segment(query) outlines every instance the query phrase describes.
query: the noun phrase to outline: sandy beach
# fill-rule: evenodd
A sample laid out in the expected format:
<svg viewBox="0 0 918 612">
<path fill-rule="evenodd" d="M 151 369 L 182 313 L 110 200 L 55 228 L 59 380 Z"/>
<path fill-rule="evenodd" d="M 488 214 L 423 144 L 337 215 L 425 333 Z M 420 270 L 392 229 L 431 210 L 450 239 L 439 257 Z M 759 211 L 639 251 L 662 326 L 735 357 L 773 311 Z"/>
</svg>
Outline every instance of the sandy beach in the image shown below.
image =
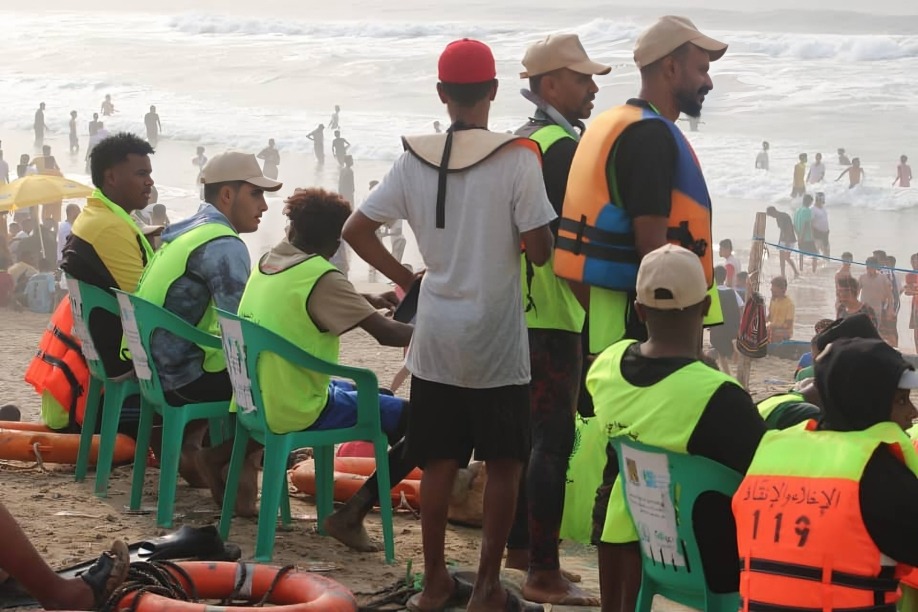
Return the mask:
<svg viewBox="0 0 918 612">
<path fill-rule="evenodd" d="M 94 498 L 91 482 L 74 483 L 72 466 L 46 465 L 43 469 L 34 464 L 0 461 L 0 497 L 16 518 L 44 558 L 57 569 L 98 556 L 116 538 L 132 543 L 166 533 L 155 526 L 156 469 L 148 471 L 143 508 L 154 512 L 135 516 L 126 512 L 130 483 L 130 465 L 114 469 L 108 499 Z M 298 496 L 291 499 L 295 522 L 290 530 L 278 529 L 274 563 L 321 570 L 359 595 L 363 602 L 373 599 L 372 593 L 390 586 L 404 576 L 409 561 L 415 572 L 422 569 L 420 521 L 410 512 L 398 511 L 395 521 L 396 563 L 386 566 L 382 553 L 366 554 L 353 552 L 335 541 L 315 534 L 315 507 L 311 498 Z M 23 381 L 23 374 L 49 318 L 43 315 L 6 311 L 0 322 L 0 337 L 4 338 L 4 349 L 0 354 L 0 403 L 15 403 L 23 409 L 23 420 L 38 421 L 40 401 L 33 389 Z M 379 346 L 371 337 L 359 330 L 342 337 L 341 362 L 368 368 L 376 373 L 382 385 L 388 383 L 401 365 L 401 350 Z M 177 493 L 175 529 L 184 524 L 203 525 L 217 522 L 219 511 L 206 492 L 181 484 Z M 776 381 L 791 381 L 795 363 L 771 357 L 754 362 L 751 389 L 758 398 L 781 390 Z M 447 559 L 460 567 L 476 567 L 480 530 L 453 526 L 447 532 Z M 584 586 L 598 594 L 595 552 L 587 547 L 567 543 L 562 546 L 562 566 L 582 575 Z M 241 546 L 244 558 L 253 556 L 256 530 L 255 520 L 234 519 L 230 541 Z M 368 518 L 368 529 L 374 537 L 382 539 L 377 515 Z M 669 612 L 682 607 L 661 600 L 655 608 Z"/>
</svg>

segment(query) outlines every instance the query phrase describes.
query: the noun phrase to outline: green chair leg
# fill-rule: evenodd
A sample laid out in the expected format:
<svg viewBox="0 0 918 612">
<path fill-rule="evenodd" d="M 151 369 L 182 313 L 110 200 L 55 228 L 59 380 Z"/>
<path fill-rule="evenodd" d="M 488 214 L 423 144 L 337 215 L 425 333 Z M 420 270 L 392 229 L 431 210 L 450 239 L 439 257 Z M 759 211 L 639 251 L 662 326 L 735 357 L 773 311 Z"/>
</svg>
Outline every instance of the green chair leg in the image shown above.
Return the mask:
<svg viewBox="0 0 918 612">
<path fill-rule="evenodd" d="M 94 377 L 90 377 L 89 387 L 87 396 L 76 465 L 75 472 L 75 480 L 80 483 L 85 479 L 88 468 L 92 439 L 96 429 L 102 396 L 102 383 Z"/>
<path fill-rule="evenodd" d="M 280 511 L 282 524 L 286 527 L 290 526 L 292 524 L 292 520 L 289 496 L 289 486 L 287 478 L 286 470 L 283 475 L 282 487 L 281 506 Z"/>
<path fill-rule="evenodd" d="M 155 414 L 154 409 L 147 402 L 142 400 L 141 414 L 136 442 L 134 463 L 132 473 L 132 481 L 130 502 L 129 509 L 140 510 L 147 464 L 147 459 Z"/>
<path fill-rule="evenodd" d="M 316 477 L 316 499 L 318 531 L 321 535 L 327 535 L 324 528 L 325 519 L 332 514 L 334 505 L 334 448 L 330 446 L 318 446 L 313 448 L 315 473 Z"/>
<path fill-rule="evenodd" d="M 390 491 L 391 487 L 390 480 L 387 444 L 385 437 L 381 436 L 374 441 L 374 449 L 378 490 L 380 511 L 380 517 L 383 534 L 384 546 L 386 563 L 394 563 L 394 547 L 393 514 Z"/>
<path fill-rule="evenodd" d="M 125 399 L 131 390 L 137 392 L 137 386 L 126 382 L 110 383 L 106 386 L 111 390 L 105 393 L 102 411 L 102 423 L 96 467 L 95 495 L 102 498 L 107 497 L 108 487 L 112 465 L 115 444 L 122 407 Z"/>
<path fill-rule="evenodd" d="M 281 479 L 276 475 L 286 472 L 286 465 L 288 450 L 283 437 L 266 434 L 266 441 L 264 467 L 265 476 L 262 480 L 262 486 L 261 505 L 259 513 L 255 560 L 259 562 L 270 562 L 273 556 L 273 552 L 277 520 L 281 494 Z"/>
<path fill-rule="evenodd" d="M 163 428 L 162 455 L 160 461 L 159 494 L 157 509 L 157 525 L 166 528 L 172 527 L 179 466 L 183 439 L 183 434 L 186 423 L 184 410 L 166 407 L 162 414 L 163 418 Z"/>
<path fill-rule="evenodd" d="M 238 484 L 245 459 L 245 453 L 250 436 L 247 429 L 237 424 L 235 434 L 223 501 L 219 529 L 221 538 L 225 541 L 229 536 L 232 519 L 234 512 Z"/>
</svg>

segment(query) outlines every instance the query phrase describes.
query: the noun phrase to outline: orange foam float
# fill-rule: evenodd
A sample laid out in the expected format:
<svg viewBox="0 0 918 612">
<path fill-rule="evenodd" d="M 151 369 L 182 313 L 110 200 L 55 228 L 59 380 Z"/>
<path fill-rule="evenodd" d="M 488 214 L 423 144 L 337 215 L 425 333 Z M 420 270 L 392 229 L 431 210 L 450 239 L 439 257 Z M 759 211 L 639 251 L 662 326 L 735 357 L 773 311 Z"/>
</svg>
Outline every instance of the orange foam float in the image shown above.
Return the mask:
<svg viewBox="0 0 918 612">
<path fill-rule="evenodd" d="M 335 457 L 333 496 L 336 502 L 346 502 L 361 488 L 375 469 L 375 460 L 371 458 L 351 457 Z M 390 494 L 393 504 L 400 504 L 403 495 L 412 508 L 420 508 L 420 482 L 421 470 L 416 468 L 406 478 L 392 487 Z M 314 496 L 316 491 L 315 467 L 313 461 L 305 461 L 296 465 L 290 472 L 291 481 L 298 491 Z"/>
<path fill-rule="evenodd" d="M 255 605 L 266 597 L 271 609 L 284 612 L 355 612 L 358 608 L 353 594 L 338 582 L 317 574 L 301 571 L 251 563 L 209 562 L 183 562 L 170 566 L 163 566 L 182 586 L 185 593 L 195 593 L 197 598 L 209 600 L 243 599 Z M 253 610 L 251 606 L 216 606 L 200 601 L 178 601 L 152 592 L 128 593 L 120 601 L 116 609 L 143 612 L 244 612 Z"/>
<path fill-rule="evenodd" d="M 24 461 L 35 461 L 38 457 L 43 463 L 76 464 L 80 441 L 80 434 L 56 433 L 46 428 L 38 429 L 14 429 L 6 427 L 7 423 L 2 423 L 0 427 L 0 459 Z M 134 462 L 135 441 L 123 434 L 118 434 L 115 443 L 113 458 L 113 464 L 124 464 Z M 94 465 L 97 459 L 100 436 L 95 434 L 92 439 L 89 462 Z"/>
</svg>

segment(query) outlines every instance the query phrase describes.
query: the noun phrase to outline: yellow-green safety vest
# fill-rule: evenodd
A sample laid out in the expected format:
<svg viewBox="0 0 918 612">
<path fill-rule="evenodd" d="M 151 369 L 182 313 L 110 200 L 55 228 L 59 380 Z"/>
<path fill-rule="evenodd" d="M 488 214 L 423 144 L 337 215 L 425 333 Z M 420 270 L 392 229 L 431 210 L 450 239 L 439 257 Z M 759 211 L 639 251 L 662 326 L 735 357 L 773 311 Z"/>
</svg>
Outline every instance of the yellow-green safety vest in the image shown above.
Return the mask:
<svg viewBox="0 0 918 612">
<path fill-rule="evenodd" d="M 800 393 L 796 392 L 789 392 L 787 393 L 774 395 L 760 401 L 757 405 L 757 407 L 764 421 L 776 410 L 785 404 L 805 402 L 804 396 Z"/>
<path fill-rule="evenodd" d="M 582 329 L 586 313 L 574 295 L 567 281 L 554 274 L 552 260 L 541 266 L 531 266 L 524 253 L 521 257 L 521 277 L 523 282 L 522 293 L 524 297 L 525 315 L 528 329 L 550 329 L 580 333 Z M 540 128 L 527 137 L 538 144 L 543 155 L 547 152 L 550 147 L 563 138 L 572 138 L 561 126 L 551 124 Z"/>
<path fill-rule="evenodd" d="M 687 445 L 701 416 L 714 393 L 724 384 L 740 385 L 735 379 L 698 361 L 691 362 L 655 384 L 647 387 L 634 386 L 626 381 L 621 373 L 621 363 L 626 351 L 636 341 L 624 340 L 613 345 L 599 355 L 587 375 L 586 386 L 593 398 L 596 417 L 608 438 L 626 436 L 641 443 L 678 453 L 688 454 Z M 638 539 L 625 503 L 624 489 L 617 477 L 611 496 L 601 540 L 608 543 L 632 542 Z"/>
<path fill-rule="evenodd" d="M 189 258 L 193 251 L 207 243 L 220 238 L 229 237 L 241 240 L 235 230 L 224 223 L 216 222 L 207 222 L 195 227 L 166 243 L 153 255 L 140 280 L 135 295 L 159 306 L 164 306 L 167 294 L 172 285 L 186 273 Z M 218 372 L 226 369 L 225 357 L 221 348 L 197 346 L 204 354 L 202 367 L 205 372 Z M 221 335 L 212 297 L 200 320 L 194 323 L 198 329 L 212 335 Z"/>
<path fill-rule="evenodd" d="M 262 270 L 263 258 L 254 268 L 239 304 L 239 315 L 285 338 L 311 355 L 328 362 L 337 363 L 339 355 L 339 336 L 320 330 L 307 314 L 307 302 L 316 284 L 322 276 L 338 269 L 321 256 L 314 255 L 283 270 L 266 272 Z M 268 427 L 274 433 L 279 434 L 306 429 L 318 419 L 327 403 L 330 376 L 307 370 L 290 364 L 277 355 L 266 353 L 259 358 L 257 371 Z"/>
</svg>

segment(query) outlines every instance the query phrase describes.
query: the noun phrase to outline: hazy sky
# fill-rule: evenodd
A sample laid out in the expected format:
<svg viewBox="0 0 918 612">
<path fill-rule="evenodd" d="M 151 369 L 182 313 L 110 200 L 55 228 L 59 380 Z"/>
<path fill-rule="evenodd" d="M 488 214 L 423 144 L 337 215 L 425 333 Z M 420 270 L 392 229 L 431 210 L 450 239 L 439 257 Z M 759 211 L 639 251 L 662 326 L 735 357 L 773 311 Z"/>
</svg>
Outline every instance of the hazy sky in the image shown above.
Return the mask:
<svg viewBox="0 0 918 612">
<path fill-rule="evenodd" d="M 325 18 L 351 19 L 360 20 L 372 16 L 384 17 L 410 11 L 424 10 L 435 20 L 439 14 L 448 19 L 457 19 L 468 5 L 497 6 L 502 14 L 508 5 L 524 8 L 530 13 L 539 5 L 539 0 L 513 0 L 497 3 L 481 0 L 457 3 L 452 0 L 339 0 L 331 4 L 314 0 L 260 0 L 256 3 L 249 0 L 199 0 L 191 5 L 185 0 L 155 0 L 144 3 L 129 3 L 119 0 L 42 0 L 42 10 L 122 10 L 157 12 L 185 12 L 190 10 L 216 13 L 227 12 L 274 17 L 293 14 L 311 14 Z M 918 15 L 918 3 L 907 0 L 813 0 L 805 4 L 797 0 L 687 0 L 683 2 L 652 2 L 648 5 L 634 0 L 584 0 L 584 4 L 593 7 L 598 16 L 613 17 L 603 13 L 602 7 L 641 7 L 640 11 L 645 12 L 648 6 L 657 6 L 663 11 L 690 15 L 697 10 L 774 11 L 808 9 L 819 12 L 827 10 L 865 12 L 869 11 L 876 14 Z M 546 10 L 557 10 L 557 3 L 545 1 Z M 580 0 L 574 0 L 571 4 L 580 4 Z"/>
</svg>

